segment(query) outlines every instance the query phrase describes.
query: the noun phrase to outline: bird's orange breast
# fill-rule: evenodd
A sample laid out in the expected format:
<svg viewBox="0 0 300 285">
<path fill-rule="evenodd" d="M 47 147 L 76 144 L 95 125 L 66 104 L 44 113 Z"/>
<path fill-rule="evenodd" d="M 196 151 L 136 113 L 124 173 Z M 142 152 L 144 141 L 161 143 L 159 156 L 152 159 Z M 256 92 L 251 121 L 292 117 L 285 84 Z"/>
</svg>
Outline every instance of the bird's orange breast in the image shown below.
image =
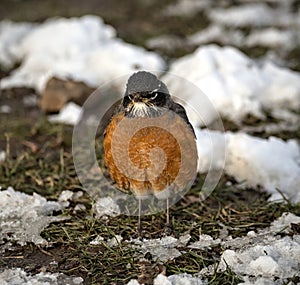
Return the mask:
<svg viewBox="0 0 300 285">
<path fill-rule="evenodd" d="M 144 196 L 152 193 L 156 194 L 168 188 L 177 191 L 183 190 L 195 177 L 197 165 L 197 153 L 196 144 L 193 132 L 183 119 L 173 112 L 167 112 L 160 116 L 153 118 L 128 118 L 121 114 L 114 116 L 107 127 L 104 142 L 104 158 L 111 177 L 117 184 L 119 188 L 132 191 L 139 196 Z"/>
</svg>

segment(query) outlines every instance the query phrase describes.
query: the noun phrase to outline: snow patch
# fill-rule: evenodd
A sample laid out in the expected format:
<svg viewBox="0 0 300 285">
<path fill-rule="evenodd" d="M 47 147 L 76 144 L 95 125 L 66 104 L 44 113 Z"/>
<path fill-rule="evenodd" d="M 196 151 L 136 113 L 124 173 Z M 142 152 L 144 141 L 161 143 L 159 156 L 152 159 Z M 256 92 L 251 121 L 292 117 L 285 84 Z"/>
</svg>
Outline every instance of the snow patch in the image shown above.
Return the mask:
<svg viewBox="0 0 300 285">
<path fill-rule="evenodd" d="M 223 271 L 229 266 L 233 272 L 239 275 L 245 282 L 240 284 L 282 284 L 288 278 L 295 276 L 299 276 L 300 268 L 300 235 L 295 234 L 292 236 L 281 237 L 276 234 L 284 229 L 286 233 L 292 233 L 291 223 L 299 223 L 300 217 L 290 213 L 284 213 L 281 217 L 274 221 L 270 227 L 257 232 L 251 231 L 244 237 L 233 238 L 228 236 L 219 241 L 210 239 L 208 240 L 227 248 L 222 255 L 218 270 Z M 215 266 L 210 266 L 200 271 L 200 275 L 214 274 Z"/>
<path fill-rule="evenodd" d="M 218 24 L 212 23 L 206 28 L 186 37 L 186 40 L 176 41 L 170 36 L 165 36 L 166 43 L 163 39 L 155 38 L 148 40 L 149 47 L 157 48 L 167 46 L 171 49 L 171 44 L 174 43 L 174 47 L 180 47 L 186 44 L 193 46 L 199 46 L 216 42 L 223 45 L 233 45 L 240 48 L 245 47 L 251 48 L 257 46 L 270 48 L 271 49 L 281 49 L 281 51 L 290 51 L 300 43 L 300 39 L 298 36 L 298 28 L 296 27 L 292 29 L 281 30 L 281 29 L 272 27 L 258 30 L 254 29 L 248 35 L 237 29 L 226 29 L 225 27 Z"/>
<path fill-rule="evenodd" d="M 72 102 L 69 102 L 60 110 L 59 114 L 55 115 L 52 115 L 48 116 L 48 120 L 53 123 L 62 123 L 66 124 L 75 125 L 80 121 L 82 114 L 82 108 L 78 105 Z"/>
<path fill-rule="evenodd" d="M 8 114 L 11 113 L 12 109 L 9 105 L 1 105 L 0 108 L 0 113 L 4 114 Z"/>
<path fill-rule="evenodd" d="M 210 6 L 212 2 L 205 0 L 200 1 L 194 0 L 178 0 L 176 3 L 168 5 L 163 11 L 163 15 L 170 16 L 191 17 L 195 15 L 199 12 L 204 10 Z"/>
<path fill-rule="evenodd" d="M 270 227 L 270 232 L 277 233 L 281 232 L 287 233 L 289 232 L 291 228 L 291 224 L 300 224 L 300 217 L 297 216 L 291 213 L 283 213 L 281 217 L 272 222 L 271 226 Z"/>
<path fill-rule="evenodd" d="M 80 18 L 59 18 L 51 19 L 39 25 L 8 23 L 2 23 L 0 33 L 0 38 L 5 40 L 1 41 L 0 52 L 0 63 L 10 66 L 18 62 L 22 62 L 20 67 L 13 71 L 11 75 L 0 80 L 0 88 L 8 88 L 16 86 L 23 86 L 35 88 L 41 92 L 49 78 L 56 76 L 60 78 L 70 78 L 74 80 L 83 81 L 87 84 L 96 87 L 115 78 L 123 75 L 130 74 L 138 70 L 162 70 L 165 66 L 163 59 L 155 53 L 146 51 L 142 48 L 126 43 L 116 37 L 116 32 L 113 27 L 104 24 L 101 18 L 94 16 L 84 16 Z M 119 88 L 124 90 L 125 85 Z"/>
<path fill-rule="evenodd" d="M 221 25 L 212 23 L 208 27 L 197 32 L 187 37 L 187 42 L 188 44 L 194 46 L 192 45 L 198 46 L 211 43 L 214 42 L 222 43 L 224 45 L 232 45 L 241 46 L 245 43 L 244 35 L 241 31 L 237 30 L 230 30 L 226 29 Z"/>
<path fill-rule="evenodd" d="M 272 48 L 276 48 L 280 47 L 284 48 L 289 42 L 289 47 L 293 47 L 297 44 L 297 39 L 291 30 L 282 30 L 284 31 L 274 28 L 268 28 L 266 29 L 265 29 L 254 31 L 246 38 L 246 46 L 251 47 L 260 46 L 264 46 Z"/>
<path fill-rule="evenodd" d="M 217 8 L 212 10 L 208 15 L 211 20 L 220 24 L 223 25 L 238 27 L 246 27 L 250 26 L 259 27 L 271 26 L 272 25 L 287 24 L 287 14 L 282 12 L 284 11 L 281 9 L 275 9 L 270 7 L 265 3 L 250 3 L 242 5 L 230 7 L 231 8 Z"/>
<path fill-rule="evenodd" d="M 103 241 L 104 243 L 104 238 L 101 236 L 96 236 L 96 238 L 89 243 L 92 245 L 98 245 L 102 243 Z"/>
<path fill-rule="evenodd" d="M 250 277 L 247 276 L 243 277 L 243 282 L 238 284 L 239 285 L 280 285 L 283 283 L 277 281 L 277 282 L 271 279 L 260 277 L 253 279 L 253 277 Z"/>
<path fill-rule="evenodd" d="M 231 132 L 222 133 L 217 131 L 201 130 L 195 127 L 195 131 L 197 138 L 197 146 L 199 158 L 198 171 L 204 173 L 210 170 L 219 170 L 225 160 L 224 172 L 232 176 L 239 182 L 243 182 L 247 186 L 254 187 L 261 186 L 272 195 L 270 200 L 278 200 L 283 198 L 279 192 L 280 191 L 293 203 L 298 203 L 300 200 L 300 150 L 299 145 L 296 140 L 292 140 L 284 141 L 276 137 L 272 137 L 265 139 L 255 137 L 242 133 L 229 133 Z M 226 142 L 226 150 L 223 144 L 224 138 Z"/>
<path fill-rule="evenodd" d="M 69 190 L 65 190 L 63 191 L 62 191 L 58 199 L 58 202 L 65 207 L 68 207 L 70 205 L 70 201 L 75 201 L 84 194 L 83 193 L 82 191 L 74 192 Z M 75 207 L 78 205 L 82 205 L 81 204 L 77 204 Z M 74 209 L 75 211 L 75 208 Z"/>
<path fill-rule="evenodd" d="M 189 274 L 179 274 L 168 276 L 168 277 L 162 274 L 159 274 L 153 281 L 153 285 L 201 285 L 208 284 L 208 283 L 199 277 L 195 277 Z M 129 285 L 140 285 L 137 280 L 132 279 L 126 284 Z"/>
<path fill-rule="evenodd" d="M 198 249 L 202 249 L 209 248 L 209 250 L 212 246 L 220 244 L 221 240 L 219 239 L 214 240 L 212 237 L 206 234 L 203 234 L 199 236 L 199 241 L 197 241 L 193 243 L 188 246 L 189 248 Z"/>
<path fill-rule="evenodd" d="M 38 96 L 34 95 L 29 95 L 25 97 L 22 100 L 23 103 L 25 107 L 31 107 L 38 106 L 39 102 L 39 100 Z"/>
<path fill-rule="evenodd" d="M 257 244 L 244 249 L 242 248 L 236 251 L 230 250 L 226 250 L 222 255 L 219 267 L 220 270 L 225 270 L 229 265 L 235 273 L 242 275 L 251 275 L 256 277 L 260 276 L 265 277 L 276 277 L 283 279 L 298 275 L 300 271 L 300 240 L 289 237 L 285 237 L 280 239 L 276 239 L 268 244 Z"/>
<path fill-rule="evenodd" d="M 183 236 L 178 239 L 168 236 L 161 239 L 145 240 L 132 240 L 133 246 L 142 253 L 142 257 L 149 251 L 155 258 L 159 257 L 159 260 L 164 262 L 180 256 L 182 248 L 197 248 L 201 249 L 210 248 L 210 246 L 219 245 L 226 249 L 222 255 L 218 268 L 219 271 L 225 271 L 228 266 L 245 282 L 239 284 L 267 284 L 265 285 L 282 284 L 288 278 L 295 276 L 299 276 L 300 268 L 300 235 L 295 234 L 291 236 L 280 237 L 277 233 L 285 228 L 287 233 L 291 231 L 291 224 L 300 222 L 300 217 L 290 213 L 284 213 L 281 217 L 274 221 L 270 227 L 257 232 L 251 231 L 244 237 L 233 238 L 227 234 L 222 237 L 215 239 L 208 235 L 199 235 L 199 241 L 189 244 L 190 236 L 188 235 Z M 204 276 L 214 274 L 216 269 L 215 264 L 202 269 L 200 272 L 194 275 L 187 274 L 183 274 L 167 276 L 160 274 L 154 279 L 154 284 L 192 284 L 208 284 Z M 139 284 L 136 280 L 132 280 L 127 284 L 132 285 Z"/>
<path fill-rule="evenodd" d="M 61 273 L 46 273 L 42 272 L 35 275 L 28 274 L 20 268 L 14 269 L 7 269 L 1 272 L 0 271 L 0 275 L 1 285 L 14 285 L 18 284 L 27 285 L 57 285 L 61 284 L 76 285 L 83 284 L 84 280 L 80 277 L 73 277 L 67 276 Z"/>
<path fill-rule="evenodd" d="M 197 144 L 197 151 L 199 159 L 198 160 L 198 172 L 202 173 L 206 173 L 210 170 L 218 170 L 223 168 L 226 157 L 226 136 L 222 132 L 206 130 L 202 130 L 194 126 L 194 130 L 197 138 L 196 142 Z"/>
<path fill-rule="evenodd" d="M 260 118 L 264 117 L 262 109 L 284 109 L 299 110 L 300 106 L 300 74 L 277 66 L 270 62 L 267 62 L 261 66 L 233 47 L 221 47 L 214 45 L 209 45 L 198 48 L 193 54 L 191 54 L 174 61 L 170 68 L 170 73 L 166 74 L 162 79 L 167 85 L 172 95 L 180 94 L 190 119 L 194 125 L 198 125 L 209 124 L 216 120 L 218 113 L 236 122 L 240 122 L 240 120 L 248 114 L 250 114 Z M 203 116 L 203 120 L 199 120 L 199 116 L 188 105 L 199 106 L 197 111 Z M 211 103 L 214 107 L 215 111 L 206 111 L 211 109 Z M 193 84 L 184 83 L 186 80 Z M 177 75 L 178 79 L 171 75 Z M 180 81 L 180 77 L 184 79 Z"/>
<path fill-rule="evenodd" d="M 12 68 L 17 62 L 22 59 L 18 56 L 18 48 L 17 48 L 20 44 L 22 40 L 36 25 L 31 23 L 15 23 L 11 21 L 5 20 L 0 23 L 0 64 L 4 67 L 8 69 Z"/>
<path fill-rule="evenodd" d="M 148 251 L 152 256 L 153 260 L 156 260 L 160 262 L 166 262 L 175 258 L 179 257 L 182 253 L 176 248 L 186 246 L 191 237 L 189 234 L 182 236 L 178 239 L 171 236 L 166 236 L 162 238 L 148 240 L 147 238 L 142 240 L 138 239 L 133 239 L 131 242 L 133 247 L 140 253 L 142 258 Z"/>
<path fill-rule="evenodd" d="M 41 231 L 52 222 L 64 220 L 66 217 L 58 216 L 51 216 L 54 211 L 58 211 L 63 209 L 63 206 L 59 202 L 48 201 L 43 197 L 35 193 L 33 195 L 29 195 L 14 190 L 13 188 L 9 187 L 8 189 L 0 192 L 0 226 L 1 230 L 0 235 L 0 244 L 5 240 L 17 241 L 20 245 L 24 245 L 28 242 L 32 242 L 36 244 L 46 244 L 47 242 L 40 235 Z"/>
<path fill-rule="evenodd" d="M 292 203 L 296 203 L 300 201 L 300 166 L 299 161 L 300 155 L 298 143 L 294 140 L 290 140 L 286 142 L 278 138 L 272 137 L 264 139 L 254 137 L 242 133 L 238 134 L 227 134 L 227 159 L 225 165 L 225 172 L 230 175 L 234 176 L 236 180 L 240 182 L 245 181 L 247 185 L 252 187 L 261 186 L 272 195 L 270 200 L 282 200 L 283 198 L 279 192 L 280 190 Z"/>
<path fill-rule="evenodd" d="M 5 161 L 6 157 L 6 152 L 4 151 L 0 151 L 0 162 L 1 162 Z"/>
<path fill-rule="evenodd" d="M 117 203 L 110 197 L 106 197 L 102 198 L 98 198 L 95 203 L 94 206 L 95 213 L 97 218 L 100 218 L 104 216 L 109 216 L 114 217 L 120 215 L 120 209 Z"/>
<path fill-rule="evenodd" d="M 124 238 L 120 235 L 115 235 L 115 236 L 107 241 L 107 245 L 110 247 L 114 247 L 120 244 L 123 239 Z"/>
<path fill-rule="evenodd" d="M 115 236 L 110 239 L 109 238 L 106 242 L 105 239 L 101 236 L 96 236 L 96 238 L 89 243 L 92 245 L 97 245 L 105 243 L 108 247 L 114 247 L 118 245 L 122 242 L 123 238 L 121 235 L 115 235 Z"/>
</svg>

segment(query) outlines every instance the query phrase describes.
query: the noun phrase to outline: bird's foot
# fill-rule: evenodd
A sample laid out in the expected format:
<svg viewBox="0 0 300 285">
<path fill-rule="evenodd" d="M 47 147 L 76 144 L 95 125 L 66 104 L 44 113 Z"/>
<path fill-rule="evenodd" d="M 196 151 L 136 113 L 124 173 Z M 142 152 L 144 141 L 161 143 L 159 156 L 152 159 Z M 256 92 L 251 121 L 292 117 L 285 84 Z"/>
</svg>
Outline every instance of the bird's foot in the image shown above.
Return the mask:
<svg viewBox="0 0 300 285">
<path fill-rule="evenodd" d="M 141 227 L 137 227 L 137 231 L 138 239 L 142 240 L 145 236 L 146 235 L 146 231 Z"/>
<path fill-rule="evenodd" d="M 170 224 L 166 224 L 164 230 L 164 234 L 163 232 L 164 236 L 168 236 L 172 234 L 173 231 L 171 225 Z"/>
</svg>

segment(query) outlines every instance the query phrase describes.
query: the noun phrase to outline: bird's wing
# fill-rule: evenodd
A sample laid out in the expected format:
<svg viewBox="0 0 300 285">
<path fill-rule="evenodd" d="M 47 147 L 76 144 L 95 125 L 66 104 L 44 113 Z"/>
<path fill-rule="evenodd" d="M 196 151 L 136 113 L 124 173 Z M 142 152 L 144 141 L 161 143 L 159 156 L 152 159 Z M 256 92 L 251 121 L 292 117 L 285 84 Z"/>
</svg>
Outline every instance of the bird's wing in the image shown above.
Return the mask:
<svg viewBox="0 0 300 285">
<path fill-rule="evenodd" d="M 112 118 L 114 114 L 118 113 L 120 111 L 120 107 L 122 99 L 120 99 L 111 106 L 106 112 L 102 118 L 100 123 L 99 126 L 99 131 L 100 135 L 104 135 L 105 137 L 105 131 Z"/>
<path fill-rule="evenodd" d="M 170 106 L 170 110 L 174 111 L 177 114 L 185 121 L 192 131 L 194 135 L 195 139 L 196 137 L 193 126 L 191 124 L 188 118 L 185 110 L 183 106 L 173 101 L 172 102 Z"/>
</svg>

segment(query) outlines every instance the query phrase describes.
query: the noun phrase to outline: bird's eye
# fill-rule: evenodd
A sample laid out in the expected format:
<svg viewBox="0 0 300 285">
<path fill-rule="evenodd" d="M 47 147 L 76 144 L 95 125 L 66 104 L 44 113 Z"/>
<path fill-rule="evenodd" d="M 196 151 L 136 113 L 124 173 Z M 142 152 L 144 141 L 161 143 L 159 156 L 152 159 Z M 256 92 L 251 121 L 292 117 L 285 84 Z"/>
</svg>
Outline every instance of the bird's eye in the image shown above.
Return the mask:
<svg viewBox="0 0 300 285">
<path fill-rule="evenodd" d="M 152 94 L 154 95 L 149 98 L 152 100 L 156 99 L 156 98 L 158 95 L 157 91 L 156 93 Z"/>
</svg>

